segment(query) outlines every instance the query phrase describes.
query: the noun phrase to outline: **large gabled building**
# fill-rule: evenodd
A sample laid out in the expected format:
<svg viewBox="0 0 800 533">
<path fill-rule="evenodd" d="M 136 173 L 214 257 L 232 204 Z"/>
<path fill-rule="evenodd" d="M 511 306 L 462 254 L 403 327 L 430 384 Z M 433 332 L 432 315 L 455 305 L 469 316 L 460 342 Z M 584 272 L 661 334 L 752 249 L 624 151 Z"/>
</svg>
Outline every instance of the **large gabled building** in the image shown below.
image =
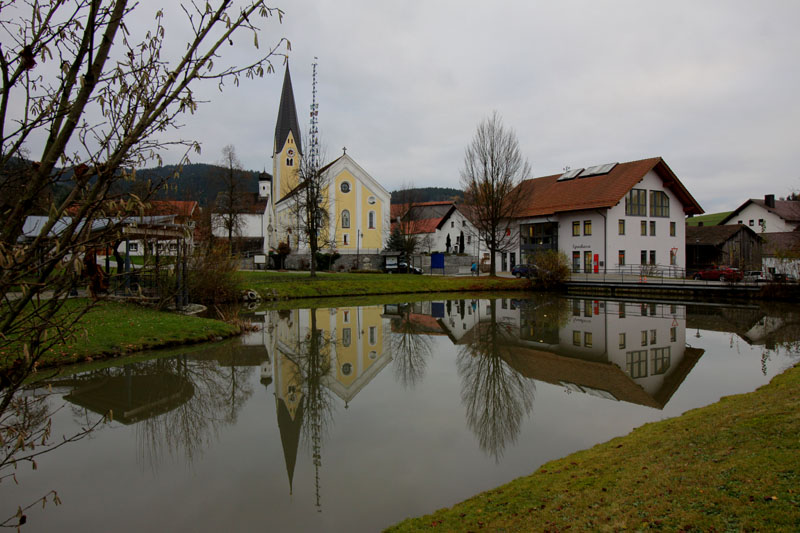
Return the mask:
<svg viewBox="0 0 800 533">
<path fill-rule="evenodd" d="M 648 264 L 679 275 L 686 265 L 685 248 L 685 219 L 687 215 L 702 214 L 703 210 L 662 158 L 656 157 L 631 162 L 606 164 L 572 170 L 559 174 L 526 180 L 521 183 L 522 205 L 513 221 L 514 231 L 519 237 L 513 249 L 503 252 L 497 259 L 501 270 L 507 270 L 540 250 L 560 250 L 566 254 L 574 272 L 617 272 L 634 270 Z"/>
</svg>

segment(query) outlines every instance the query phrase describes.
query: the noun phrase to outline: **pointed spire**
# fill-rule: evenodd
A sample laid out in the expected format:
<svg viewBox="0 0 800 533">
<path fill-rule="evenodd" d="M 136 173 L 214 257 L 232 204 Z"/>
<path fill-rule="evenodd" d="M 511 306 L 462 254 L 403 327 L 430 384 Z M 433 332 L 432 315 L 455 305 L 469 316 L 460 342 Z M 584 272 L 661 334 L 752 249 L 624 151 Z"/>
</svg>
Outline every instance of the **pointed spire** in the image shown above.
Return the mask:
<svg viewBox="0 0 800 533">
<path fill-rule="evenodd" d="M 274 153 L 279 152 L 285 143 L 290 130 L 294 137 L 295 143 L 298 153 L 302 155 L 301 137 L 290 74 L 288 62 L 287 61 L 279 109 L 275 132 L 275 140 Z"/>
<path fill-rule="evenodd" d="M 294 419 L 292 417 L 284 401 L 277 398 L 277 412 L 278 424 L 284 455 L 285 462 L 289 483 L 289 490 L 291 495 L 293 490 L 293 477 L 296 463 L 302 425 L 303 411 L 302 401 L 298 406 Z"/>
</svg>

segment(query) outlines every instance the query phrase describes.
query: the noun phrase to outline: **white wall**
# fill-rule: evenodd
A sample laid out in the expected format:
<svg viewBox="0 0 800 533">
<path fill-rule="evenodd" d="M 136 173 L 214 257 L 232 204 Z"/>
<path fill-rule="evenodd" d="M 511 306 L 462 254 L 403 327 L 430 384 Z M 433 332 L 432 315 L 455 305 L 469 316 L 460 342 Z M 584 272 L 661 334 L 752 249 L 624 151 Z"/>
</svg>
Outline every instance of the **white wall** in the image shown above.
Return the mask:
<svg viewBox="0 0 800 533">
<path fill-rule="evenodd" d="M 763 220 L 765 224 L 764 232 L 787 232 L 795 230 L 795 225 L 787 223 L 786 221 L 777 215 L 754 203 L 751 203 L 746 207 L 736 216 L 726 223 L 726 225 L 737 225 L 739 221 L 757 233 L 761 233 L 762 229 L 758 220 Z"/>
<path fill-rule="evenodd" d="M 615 271 L 617 267 L 619 250 L 626 250 L 626 265 L 641 265 L 640 254 L 642 250 L 647 250 L 648 264 L 651 249 L 656 251 L 656 265 L 670 266 L 670 249 L 677 248 L 676 267 L 683 269 L 686 263 L 685 228 L 685 216 L 682 204 L 675 194 L 664 186 L 659 176 L 651 170 L 634 188 L 647 190 L 647 216 L 629 216 L 625 214 L 625 198 L 608 211 L 609 229 L 607 248 L 609 261 L 607 265 L 608 271 Z M 650 192 L 654 190 L 665 192 L 669 200 L 669 217 L 650 217 Z M 618 234 L 618 222 L 624 218 L 626 227 L 624 236 Z M 641 236 L 640 225 L 641 220 L 647 222 L 647 236 Z M 656 235 L 652 236 L 650 230 L 650 221 L 656 223 Z M 675 224 L 676 236 L 670 236 L 670 222 Z"/>
<path fill-rule="evenodd" d="M 616 205 L 609 209 L 576 211 L 558 214 L 552 217 L 520 219 L 519 224 L 558 222 L 558 247 L 567 257 L 572 268 L 573 253 L 580 253 L 579 271 L 584 273 L 585 253 L 590 251 L 592 259 L 591 271 L 594 270 L 594 256 L 597 255 L 598 272 L 618 272 L 619 250 L 625 250 L 625 264 L 629 269 L 641 264 L 641 251 L 646 250 L 648 264 L 651 250 L 656 251 L 656 265 L 670 266 L 670 249 L 677 248 L 676 268 L 685 269 L 685 217 L 682 204 L 674 193 L 665 187 L 657 173 L 651 171 L 633 188 L 646 190 L 647 194 L 646 216 L 629 216 L 625 214 L 625 197 Z M 669 217 L 650 217 L 650 191 L 664 191 L 669 199 Z M 619 235 L 619 219 L 625 220 L 625 235 Z M 579 235 L 573 237 L 573 224 L 576 220 L 580 224 Z M 591 235 L 585 235 L 585 221 L 591 221 Z M 656 235 L 651 235 L 650 221 L 655 222 Z M 641 221 L 646 223 L 646 235 L 641 235 Z M 675 235 L 670 236 L 670 223 L 674 223 Z"/>
</svg>

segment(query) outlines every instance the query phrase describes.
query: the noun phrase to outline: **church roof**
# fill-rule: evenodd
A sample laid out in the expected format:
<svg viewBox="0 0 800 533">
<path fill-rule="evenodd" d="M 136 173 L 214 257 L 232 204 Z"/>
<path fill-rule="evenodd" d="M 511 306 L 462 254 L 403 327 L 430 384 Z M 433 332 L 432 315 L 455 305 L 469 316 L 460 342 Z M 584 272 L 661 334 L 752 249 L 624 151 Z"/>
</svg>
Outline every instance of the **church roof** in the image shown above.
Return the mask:
<svg viewBox="0 0 800 533">
<path fill-rule="evenodd" d="M 275 132 L 275 144 L 274 149 L 276 153 L 282 148 L 291 130 L 293 134 L 298 153 L 303 154 L 301 142 L 301 137 L 293 91 L 288 63 L 287 62 L 285 73 L 278 115 Z"/>
</svg>

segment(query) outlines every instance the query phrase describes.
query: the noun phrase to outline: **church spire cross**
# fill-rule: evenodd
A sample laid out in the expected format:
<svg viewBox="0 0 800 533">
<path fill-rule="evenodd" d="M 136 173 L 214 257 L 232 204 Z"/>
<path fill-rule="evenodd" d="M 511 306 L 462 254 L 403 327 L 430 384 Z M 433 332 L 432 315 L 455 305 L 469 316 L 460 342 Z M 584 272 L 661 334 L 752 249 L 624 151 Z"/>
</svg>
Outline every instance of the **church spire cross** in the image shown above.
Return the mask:
<svg viewBox="0 0 800 533">
<path fill-rule="evenodd" d="M 345 147 L 342 148 L 343 152 L 343 155 L 346 155 L 346 152 L 347 148 Z"/>
</svg>

